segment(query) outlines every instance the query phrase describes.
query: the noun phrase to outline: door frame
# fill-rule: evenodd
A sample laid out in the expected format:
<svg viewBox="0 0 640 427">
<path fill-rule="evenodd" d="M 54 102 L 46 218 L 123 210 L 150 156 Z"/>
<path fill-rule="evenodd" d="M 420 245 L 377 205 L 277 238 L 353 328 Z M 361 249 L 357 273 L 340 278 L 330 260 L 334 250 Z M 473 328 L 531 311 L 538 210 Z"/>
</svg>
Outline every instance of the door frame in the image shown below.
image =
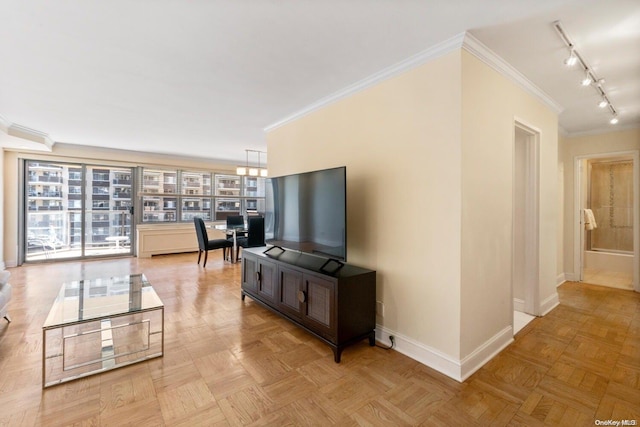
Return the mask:
<svg viewBox="0 0 640 427">
<path fill-rule="evenodd" d="M 583 192 L 581 163 L 586 160 L 613 157 L 631 157 L 633 160 L 633 180 L 635 185 L 633 189 L 634 223 L 634 230 L 633 234 L 634 250 L 633 288 L 636 292 L 640 292 L 640 184 L 640 151 L 635 150 L 620 151 L 580 155 L 574 157 L 574 198 L 573 227 L 574 233 L 573 246 L 574 250 L 573 257 L 574 280 L 583 281 L 584 247 L 585 232 L 582 226 L 582 205 L 587 202 L 582 199 L 582 192 Z"/>
<path fill-rule="evenodd" d="M 540 280 L 539 231 L 540 213 L 539 209 L 540 175 L 540 130 L 516 118 L 513 127 L 513 157 L 512 161 L 513 169 L 512 173 L 513 191 L 512 215 L 515 215 L 515 180 L 516 132 L 521 131 L 527 134 L 525 152 L 524 150 L 526 168 L 525 177 L 525 204 L 524 247 L 526 264 L 524 267 L 526 280 L 524 286 L 524 299 L 523 310 L 528 314 L 540 316 Z M 512 221 L 512 243 L 511 300 L 513 305 L 515 267 L 514 255 L 515 245 L 515 221 Z"/>
<path fill-rule="evenodd" d="M 133 207 L 135 190 L 137 183 L 137 167 L 128 165 L 114 165 L 108 162 L 102 164 L 83 161 L 73 161 L 35 156 L 19 157 L 19 207 L 18 223 L 19 227 L 18 240 L 18 266 L 27 263 L 36 263 L 77 260 L 86 260 L 127 256 L 136 256 L 135 236 L 137 223 L 134 215 L 130 214 L 130 251 L 111 254 L 87 255 L 86 250 L 87 215 L 92 209 L 87 198 L 87 187 L 91 181 L 87 175 L 91 168 L 124 169 L 131 170 L 131 202 Z M 80 197 L 82 209 L 78 212 L 81 217 L 80 255 L 64 257 L 53 257 L 49 259 L 27 259 L 28 243 L 28 217 L 29 211 L 28 206 L 29 198 L 27 190 L 29 183 L 28 175 L 30 162 L 47 163 L 82 169 L 81 191 Z"/>
</svg>

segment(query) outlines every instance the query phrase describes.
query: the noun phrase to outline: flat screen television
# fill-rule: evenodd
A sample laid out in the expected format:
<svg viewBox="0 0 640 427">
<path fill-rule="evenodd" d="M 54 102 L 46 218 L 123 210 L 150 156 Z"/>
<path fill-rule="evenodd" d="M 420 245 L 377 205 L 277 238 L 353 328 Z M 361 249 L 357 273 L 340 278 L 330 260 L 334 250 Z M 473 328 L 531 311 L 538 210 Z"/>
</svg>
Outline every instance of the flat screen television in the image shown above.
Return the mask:
<svg viewBox="0 0 640 427">
<path fill-rule="evenodd" d="M 265 243 L 281 248 L 295 250 L 341 261 L 346 261 L 346 167 L 333 168 L 277 177 L 267 179 L 265 193 Z"/>
</svg>

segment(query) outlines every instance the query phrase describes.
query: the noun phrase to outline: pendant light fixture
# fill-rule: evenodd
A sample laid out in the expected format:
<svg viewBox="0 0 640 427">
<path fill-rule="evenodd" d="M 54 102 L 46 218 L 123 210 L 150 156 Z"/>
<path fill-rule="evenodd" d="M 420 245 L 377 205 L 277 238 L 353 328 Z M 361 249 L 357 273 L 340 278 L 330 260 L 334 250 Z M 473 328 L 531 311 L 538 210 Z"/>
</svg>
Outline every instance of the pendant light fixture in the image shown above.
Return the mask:
<svg viewBox="0 0 640 427">
<path fill-rule="evenodd" d="M 268 170 L 266 167 L 262 167 L 261 160 L 261 155 L 266 153 L 266 152 L 255 150 L 245 149 L 246 155 L 246 160 L 245 165 L 237 166 L 236 171 L 236 175 L 247 176 L 253 176 L 268 177 Z M 253 153 L 257 153 L 258 161 L 258 165 L 257 167 L 249 165 L 249 152 Z"/>
</svg>

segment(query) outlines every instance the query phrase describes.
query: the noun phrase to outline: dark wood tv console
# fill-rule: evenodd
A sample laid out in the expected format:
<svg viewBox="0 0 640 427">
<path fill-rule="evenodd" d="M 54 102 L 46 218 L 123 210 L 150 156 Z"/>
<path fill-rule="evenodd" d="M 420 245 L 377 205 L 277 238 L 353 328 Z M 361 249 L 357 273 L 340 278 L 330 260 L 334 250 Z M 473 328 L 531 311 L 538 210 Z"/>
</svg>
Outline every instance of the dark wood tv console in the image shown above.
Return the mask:
<svg viewBox="0 0 640 427">
<path fill-rule="evenodd" d="M 367 338 L 372 347 L 375 342 L 376 272 L 347 264 L 335 271 L 328 273 L 321 270 L 327 259 L 294 251 L 272 251 L 268 254 L 263 253 L 267 247 L 242 249 L 242 300 L 247 294 L 254 300 L 304 329 L 329 345 L 333 349 L 335 363 L 339 363 L 342 351 L 345 347 Z"/>
</svg>

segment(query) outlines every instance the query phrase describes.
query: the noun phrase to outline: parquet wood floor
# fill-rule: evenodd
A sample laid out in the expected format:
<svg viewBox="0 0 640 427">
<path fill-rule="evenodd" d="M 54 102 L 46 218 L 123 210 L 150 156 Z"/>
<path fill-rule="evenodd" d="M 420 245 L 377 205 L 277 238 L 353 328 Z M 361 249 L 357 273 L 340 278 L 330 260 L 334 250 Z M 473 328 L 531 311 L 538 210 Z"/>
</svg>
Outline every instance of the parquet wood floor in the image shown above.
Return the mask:
<svg viewBox="0 0 640 427">
<path fill-rule="evenodd" d="M 132 258 L 25 266 L 11 269 L 14 296 L 10 306 L 11 324 L 0 321 L 0 426 L 113 426 L 287 425 L 390 426 L 418 425 L 477 426 L 595 425 L 595 420 L 640 420 L 640 295 L 634 292 L 569 282 L 558 288 L 561 304 L 544 318 L 535 319 L 515 337 L 516 341 L 462 384 L 410 359 L 397 352 L 369 347 L 366 341 L 345 350 L 340 364 L 334 364 L 331 350 L 321 342 L 248 299 L 240 301 L 240 264 L 233 265 L 211 257 L 206 270 L 197 265 L 195 253 L 142 259 Z M 100 277 L 144 272 L 165 304 L 165 357 L 41 390 L 42 325 L 61 283 L 83 277 Z"/>
</svg>

